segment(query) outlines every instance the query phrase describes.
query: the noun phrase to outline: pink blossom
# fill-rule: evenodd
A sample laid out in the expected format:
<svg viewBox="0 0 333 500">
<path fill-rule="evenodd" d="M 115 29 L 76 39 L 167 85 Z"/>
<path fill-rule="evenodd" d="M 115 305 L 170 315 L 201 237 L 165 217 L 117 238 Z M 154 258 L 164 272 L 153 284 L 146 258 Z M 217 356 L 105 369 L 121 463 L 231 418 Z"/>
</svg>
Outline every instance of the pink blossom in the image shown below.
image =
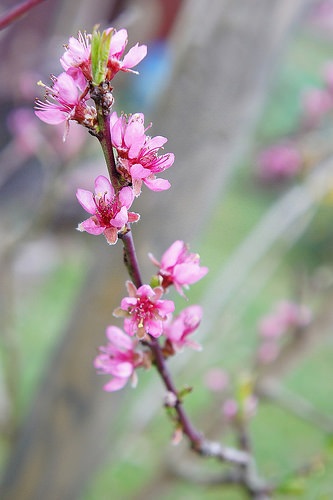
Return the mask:
<svg viewBox="0 0 333 500">
<path fill-rule="evenodd" d="M 132 339 L 119 328 L 115 326 L 109 326 L 106 330 L 106 335 L 109 341 L 107 345 L 99 348 L 100 354 L 95 358 L 94 365 L 97 371 L 101 374 L 112 375 L 113 379 L 104 386 L 104 390 L 111 392 L 116 391 L 124 387 L 129 380 L 132 379 L 132 385 L 136 386 L 137 380 L 135 369 L 143 364 L 143 352 L 136 352 L 137 341 Z"/>
<path fill-rule="evenodd" d="M 106 80 L 111 81 L 119 71 L 138 73 L 132 69 L 147 55 L 147 46 L 137 44 L 128 51 L 128 53 L 124 56 L 125 49 L 128 42 L 128 37 L 126 29 L 117 30 L 112 27 L 104 31 L 107 34 L 112 32 L 109 54 L 107 64 Z M 77 38 L 71 37 L 66 47 L 66 51 L 61 58 L 60 61 L 64 69 L 67 70 L 72 67 L 79 67 L 88 81 L 92 81 L 91 66 L 91 43 L 92 35 L 79 32 Z"/>
<path fill-rule="evenodd" d="M 174 155 L 170 153 L 159 156 L 158 151 L 167 141 L 166 137 L 158 136 L 151 138 L 145 134 L 146 130 L 144 126 L 144 116 L 141 112 L 128 116 L 122 115 L 118 117 L 115 111 L 110 118 L 111 137 L 113 146 L 117 152 L 117 168 L 119 172 L 127 182 L 132 184 L 135 196 L 139 195 L 141 191 L 142 182 L 150 189 L 154 191 L 162 191 L 168 189 L 170 185 L 169 181 L 162 179 L 156 179 L 156 174 L 160 173 L 169 168 L 174 163 Z"/>
<path fill-rule="evenodd" d="M 92 35 L 80 32 L 78 34 L 78 38 L 70 37 L 69 41 L 67 45 L 65 45 L 66 50 L 62 57 L 61 56 L 60 62 L 66 72 L 70 68 L 80 68 L 83 74 L 88 81 L 92 80 L 91 69 L 91 36 Z"/>
<path fill-rule="evenodd" d="M 307 123 L 311 126 L 315 126 L 323 116 L 329 112 L 333 107 L 333 97 L 328 89 L 322 88 L 314 88 L 307 91 L 303 94 L 302 103 L 304 118 Z"/>
<path fill-rule="evenodd" d="M 197 305 L 193 305 L 184 309 L 171 323 L 166 325 L 164 329 L 164 334 L 173 347 L 175 351 L 180 351 L 185 346 L 190 347 L 196 350 L 201 350 L 201 345 L 187 337 L 194 332 L 199 326 L 202 318 L 202 308 Z"/>
<path fill-rule="evenodd" d="M 36 100 L 35 113 L 41 120 L 49 124 L 57 125 L 65 121 L 74 120 L 87 126 L 92 126 L 95 119 L 95 110 L 86 104 L 88 97 L 86 85 L 86 81 L 82 73 L 79 71 L 65 72 L 61 73 L 58 77 L 52 77 L 53 83 L 53 87 L 48 87 L 42 84 L 46 90 L 45 101 Z"/>
<path fill-rule="evenodd" d="M 78 230 L 87 232 L 94 235 L 99 235 L 103 233 L 109 244 L 115 244 L 118 239 L 118 232 L 129 222 L 135 222 L 139 219 L 139 215 L 133 212 L 127 212 L 132 204 L 134 197 L 131 187 L 125 187 L 116 193 L 109 180 L 103 176 L 98 176 L 95 181 L 95 193 L 82 189 L 78 189 L 76 195 L 79 202 L 84 209 L 93 216 L 79 224 Z"/>
<path fill-rule="evenodd" d="M 113 31 L 111 41 L 108 62 L 108 68 L 107 79 L 112 80 L 115 75 L 120 71 L 137 73 L 131 69 L 144 59 L 147 53 L 147 49 L 146 45 L 141 45 L 137 44 L 129 50 L 127 54 L 123 57 L 128 40 L 127 29 L 122 29 L 117 32 L 114 28 L 110 28 L 105 32 Z"/>
<path fill-rule="evenodd" d="M 333 92 L 333 61 L 331 60 L 325 64 L 325 65 L 323 73 L 324 81 L 326 85 L 328 90 L 331 92 Z"/>
<path fill-rule="evenodd" d="M 273 361 L 278 357 L 280 351 L 280 347 L 278 342 L 274 338 L 272 339 L 264 340 L 259 347 L 258 352 L 258 358 L 261 364 L 269 364 Z"/>
<path fill-rule="evenodd" d="M 148 334 L 156 338 L 163 334 L 163 324 L 166 319 L 168 314 L 173 312 L 175 307 L 174 302 L 170 300 L 164 300 L 160 298 L 163 294 L 163 289 L 159 287 L 152 288 L 148 285 L 142 285 L 137 289 L 132 282 L 128 281 L 126 285 L 128 290 L 129 296 L 122 299 L 120 307 L 115 310 L 114 314 L 117 316 L 125 316 L 124 324 L 125 331 L 131 336 L 136 334 L 141 340 Z"/>
<path fill-rule="evenodd" d="M 259 324 L 259 331 L 262 337 L 266 339 L 275 339 L 285 334 L 289 329 L 296 328 L 303 328 L 308 325 L 311 320 L 311 312 L 304 306 L 287 301 L 282 301 L 276 305 L 272 312 L 262 318 Z"/>
<path fill-rule="evenodd" d="M 219 368 L 211 368 L 205 375 L 205 383 L 208 388 L 209 389 L 214 392 L 218 392 L 223 391 L 228 387 L 229 383 L 229 377 L 227 373 L 223 370 Z"/>
<path fill-rule="evenodd" d="M 198 281 L 206 275 L 208 271 L 208 267 L 200 267 L 200 256 L 194 253 L 190 253 L 187 246 L 183 241 L 177 240 L 162 254 L 161 262 L 159 262 L 150 254 L 149 256 L 154 264 L 159 268 L 158 274 L 162 277 L 162 287 L 165 288 L 173 284 L 180 295 L 185 296 L 181 287 L 188 288 L 188 285 L 192 284 Z"/>
<path fill-rule="evenodd" d="M 264 180 L 276 180 L 289 178 L 295 176 L 299 171 L 302 165 L 302 158 L 300 153 L 296 147 L 291 144 L 277 144 L 262 151 L 258 159 L 259 175 Z"/>
</svg>

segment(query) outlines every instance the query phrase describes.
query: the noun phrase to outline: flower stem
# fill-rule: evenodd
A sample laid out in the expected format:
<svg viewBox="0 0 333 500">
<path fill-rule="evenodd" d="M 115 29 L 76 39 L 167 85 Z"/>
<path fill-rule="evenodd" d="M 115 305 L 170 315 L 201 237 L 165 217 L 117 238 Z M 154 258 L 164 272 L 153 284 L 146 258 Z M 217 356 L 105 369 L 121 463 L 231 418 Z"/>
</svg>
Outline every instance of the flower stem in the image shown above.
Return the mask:
<svg viewBox="0 0 333 500">
<path fill-rule="evenodd" d="M 180 424 L 182 431 L 190 441 L 192 449 L 202 456 L 211 456 L 216 458 L 221 461 L 226 461 L 240 465 L 246 465 L 250 459 L 249 455 L 244 451 L 222 446 L 218 443 L 208 441 L 204 437 L 192 424 L 183 406 L 182 402 L 178 397 L 178 392 L 173 381 L 161 348 L 157 338 L 151 338 L 151 341 L 147 343 L 153 354 L 156 368 L 167 390 L 175 395 L 177 399 L 174 408 L 177 415 L 178 423 Z M 126 233 L 120 236 L 124 245 L 124 261 L 130 275 L 136 287 L 140 287 L 143 284 L 140 271 L 131 230 L 129 229 Z"/>
<path fill-rule="evenodd" d="M 124 234 L 119 235 L 123 242 L 124 248 L 124 262 L 130 276 L 133 281 L 134 285 L 138 288 L 143 284 L 139 268 L 138 261 L 134 244 L 132 232 L 128 227 L 128 231 Z"/>
<path fill-rule="evenodd" d="M 120 181 L 120 177 L 116 167 L 116 163 L 113 150 L 111 137 L 110 126 L 110 113 L 105 111 L 102 105 L 96 98 L 95 103 L 96 101 L 97 116 L 99 131 L 98 138 L 100 142 L 102 148 L 106 163 L 111 183 L 117 193 L 122 187 Z"/>
</svg>

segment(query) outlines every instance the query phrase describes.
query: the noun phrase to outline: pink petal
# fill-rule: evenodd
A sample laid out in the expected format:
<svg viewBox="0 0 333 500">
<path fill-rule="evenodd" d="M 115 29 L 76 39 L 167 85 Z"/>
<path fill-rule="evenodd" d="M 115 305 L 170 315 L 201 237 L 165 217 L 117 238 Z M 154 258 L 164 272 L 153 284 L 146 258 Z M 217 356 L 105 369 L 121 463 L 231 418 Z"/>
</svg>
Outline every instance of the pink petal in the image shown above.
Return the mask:
<svg viewBox="0 0 333 500">
<path fill-rule="evenodd" d="M 114 218 L 110 220 L 111 224 L 117 228 L 120 229 L 128 222 L 128 215 L 127 210 L 125 206 L 123 206 Z"/>
<path fill-rule="evenodd" d="M 85 231 L 93 235 L 99 235 L 103 233 L 105 229 L 105 227 L 97 224 L 95 219 L 96 218 L 92 217 L 88 219 L 79 224 L 78 229 L 81 231 Z"/>
<path fill-rule="evenodd" d="M 148 333 L 155 338 L 157 338 L 161 336 L 163 332 L 163 325 L 162 321 L 158 320 L 150 320 L 149 322 L 145 322 L 144 325 L 145 328 L 147 332 Z"/>
<path fill-rule="evenodd" d="M 93 195 L 90 191 L 82 189 L 78 189 L 76 193 L 76 196 L 78 200 L 81 205 L 87 212 L 91 214 L 95 214 L 96 212 L 96 206 L 94 200 Z"/>
<path fill-rule="evenodd" d="M 133 345 L 131 340 L 119 327 L 115 326 L 108 326 L 106 330 L 106 335 L 110 342 L 119 348 L 125 350 L 132 350 Z"/>
<path fill-rule="evenodd" d="M 108 200 L 113 199 L 114 195 L 114 189 L 109 180 L 109 179 L 104 176 L 98 176 L 95 181 L 95 192 L 98 197 L 102 198 L 106 193 L 106 197 Z"/>
<path fill-rule="evenodd" d="M 123 120 L 123 117 L 120 117 L 112 126 L 111 132 L 111 136 L 112 144 L 117 148 L 123 147 L 122 146 L 123 140 L 122 131 L 123 133 L 123 128 L 122 124 Z"/>
<path fill-rule="evenodd" d="M 63 111 L 54 105 L 54 107 L 49 107 L 43 111 L 39 110 L 35 111 L 36 116 L 44 122 L 48 124 L 55 125 L 59 124 L 65 121 L 68 115 L 68 112 Z"/>
<path fill-rule="evenodd" d="M 121 205 L 126 207 L 128 210 L 132 204 L 134 199 L 134 195 L 133 190 L 129 187 L 123 187 L 119 193 L 119 199 L 121 203 Z"/>
<path fill-rule="evenodd" d="M 128 37 L 127 31 L 126 29 L 122 29 L 112 34 L 110 48 L 110 53 L 109 51 L 110 56 L 116 55 L 118 54 L 122 54 L 125 49 L 127 43 Z"/>
<path fill-rule="evenodd" d="M 150 150 L 152 150 L 160 148 L 167 142 L 167 138 L 166 138 L 162 136 L 155 136 L 147 141 L 145 145 L 146 148 Z"/>
<path fill-rule="evenodd" d="M 180 240 L 176 240 L 164 253 L 161 260 L 161 268 L 165 269 L 171 267 L 173 267 L 177 262 L 180 256 L 187 250 L 186 246 L 184 242 Z"/>
<path fill-rule="evenodd" d="M 59 75 L 52 89 L 59 94 L 59 101 L 74 105 L 78 103 L 78 99 L 79 97 L 78 93 L 78 89 L 72 77 L 68 74 L 64 72 Z"/>
<path fill-rule="evenodd" d="M 153 191 L 158 192 L 163 191 L 168 189 L 172 186 L 171 185 L 169 181 L 164 179 L 158 179 L 144 178 L 143 181 L 147 187 Z"/>
<path fill-rule="evenodd" d="M 110 370 L 111 374 L 115 376 L 115 377 L 128 378 L 132 374 L 133 370 L 133 365 L 129 362 L 128 361 L 120 362 L 116 360 L 112 360 L 110 364 L 111 364 L 111 368 Z"/>
<path fill-rule="evenodd" d="M 150 170 L 145 168 L 140 164 L 135 164 L 130 168 L 130 172 L 132 179 L 143 179 L 152 174 Z"/>
<path fill-rule="evenodd" d="M 139 46 L 138 43 L 135 46 L 130 49 L 123 59 L 123 68 L 129 69 L 137 65 L 147 54 L 147 47 L 148 46 L 144 45 Z"/>
<path fill-rule="evenodd" d="M 208 267 L 200 267 L 197 265 L 191 263 L 187 264 L 186 262 L 182 264 L 177 264 L 174 269 L 174 274 L 175 278 L 179 283 L 184 284 L 192 284 L 196 282 L 206 275 L 208 271 Z"/>
<path fill-rule="evenodd" d="M 104 385 L 104 390 L 108 392 L 113 392 L 121 389 L 125 386 L 128 381 L 128 378 L 113 378 L 111 381 Z"/>
<path fill-rule="evenodd" d="M 171 313 L 175 310 L 175 305 L 173 301 L 171 300 L 159 300 L 161 301 L 157 301 L 156 305 L 157 305 L 159 313 L 163 313 L 161 315 L 165 316 L 166 314 Z"/>
</svg>

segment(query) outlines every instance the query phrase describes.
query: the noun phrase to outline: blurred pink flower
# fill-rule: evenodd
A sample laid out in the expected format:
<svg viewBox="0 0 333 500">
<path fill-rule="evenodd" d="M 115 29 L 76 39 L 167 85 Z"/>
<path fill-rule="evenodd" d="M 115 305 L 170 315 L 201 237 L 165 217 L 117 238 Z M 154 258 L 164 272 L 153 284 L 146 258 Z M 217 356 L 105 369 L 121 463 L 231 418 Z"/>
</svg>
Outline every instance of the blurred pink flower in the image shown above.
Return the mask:
<svg viewBox="0 0 333 500">
<path fill-rule="evenodd" d="M 118 232 L 129 222 L 135 222 L 139 220 L 140 215 L 133 212 L 127 212 L 132 204 L 134 197 L 131 187 L 124 187 L 117 194 L 109 180 L 103 176 L 98 176 L 95 181 L 95 193 L 82 189 L 78 189 L 76 195 L 79 202 L 84 209 L 93 216 L 79 224 L 78 230 L 87 232 L 94 235 L 104 234 L 109 244 L 115 244 L 118 239 Z"/>
<path fill-rule="evenodd" d="M 262 179 L 271 181 L 288 178 L 295 176 L 301 168 L 302 164 L 302 158 L 300 153 L 294 145 L 290 144 L 276 144 L 266 149 L 260 153 L 258 160 L 259 174 Z"/>
<path fill-rule="evenodd" d="M 205 383 L 208 388 L 209 389 L 214 392 L 218 392 L 223 391 L 228 387 L 229 383 L 229 377 L 227 373 L 223 370 L 219 368 L 211 368 L 205 375 Z"/>
<path fill-rule="evenodd" d="M 111 392 L 116 391 L 124 387 L 130 378 L 134 387 L 137 383 L 136 368 L 143 365 L 143 352 L 136 352 L 137 341 L 132 339 L 119 328 L 115 326 L 109 326 L 106 330 L 106 335 L 109 341 L 107 345 L 99 347 L 100 353 L 95 359 L 94 365 L 99 374 L 103 374 L 112 375 L 113 378 L 104 386 L 104 390 Z"/>
<path fill-rule="evenodd" d="M 202 308 L 197 305 L 193 305 L 184 309 L 180 314 L 164 327 L 164 334 L 173 347 L 175 351 L 180 351 L 184 347 L 190 347 L 196 350 L 202 350 L 201 345 L 187 337 L 194 332 L 199 326 L 202 318 Z"/>
<path fill-rule="evenodd" d="M 167 141 L 166 137 L 158 136 L 151 138 L 144 133 L 148 130 L 144 128 L 144 116 L 141 112 L 129 116 L 121 115 L 119 118 L 115 111 L 110 118 L 110 123 L 112 144 L 117 152 L 117 168 L 123 177 L 127 182 L 132 184 L 135 196 L 139 195 L 141 191 L 142 182 L 150 189 L 154 191 L 160 191 L 168 189 L 170 185 L 169 181 L 162 179 L 157 179 L 155 174 L 160 173 L 169 168 L 174 163 L 174 155 L 170 153 L 159 156 L 158 151 Z"/>
<path fill-rule="evenodd" d="M 152 261 L 159 269 L 158 273 L 162 278 L 162 287 L 165 288 L 173 284 L 180 295 L 184 296 L 182 288 L 188 288 L 188 286 L 198 281 L 206 275 L 208 271 L 208 267 L 200 267 L 200 256 L 194 253 L 190 253 L 185 243 L 181 240 L 177 240 L 162 254 L 161 262 L 157 261 L 151 253 L 149 256 Z"/>
<path fill-rule="evenodd" d="M 275 339 L 286 333 L 289 329 L 296 328 L 301 328 L 307 326 L 311 320 L 311 312 L 307 307 L 288 301 L 282 301 L 276 305 L 272 312 L 261 319 L 259 323 L 259 332 L 262 337 L 268 339 Z"/>
<path fill-rule="evenodd" d="M 129 296 L 122 299 L 120 307 L 114 311 L 114 316 L 124 316 L 124 328 L 127 333 L 132 336 L 136 334 L 141 339 L 145 338 L 146 334 L 156 338 L 162 335 L 164 326 L 164 322 L 167 318 L 168 314 L 173 312 L 175 307 L 174 302 L 170 300 L 164 300 L 160 298 L 163 294 L 163 289 L 159 287 L 152 288 L 148 285 L 142 285 L 137 289 L 133 283 L 129 281 L 126 284 Z"/>
<path fill-rule="evenodd" d="M 302 104 L 304 119 L 309 126 L 315 126 L 323 116 L 333 109 L 333 97 L 328 89 L 322 88 L 314 88 L 304 92 L 302 99 Z"/>
</svg>

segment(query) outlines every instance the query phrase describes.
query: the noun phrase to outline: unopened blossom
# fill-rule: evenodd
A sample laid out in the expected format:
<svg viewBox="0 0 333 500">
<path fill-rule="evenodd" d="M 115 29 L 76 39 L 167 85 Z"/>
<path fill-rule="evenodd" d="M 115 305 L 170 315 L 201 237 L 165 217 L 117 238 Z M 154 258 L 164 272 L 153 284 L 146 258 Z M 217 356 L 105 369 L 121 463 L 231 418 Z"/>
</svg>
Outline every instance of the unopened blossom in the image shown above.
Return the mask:
<svg viewBox="0 0 333 500">
<path fill-rule="evenodd" d="M 160 136 L 150 137 L 145 134 L 147 128 L 144 127 L 144 116 L 141 112 L 127 116 L 122 114 L 119 118 L 115 111 L 110 118 L 110 128 L 112 144 L 116 151 L 117 155 L 117 170 L 122 176 L 125 182 L 132 184 L 135 196 L 139 195 L 141 191 L 142 182 L 150 189 L 154 191 L 162 191 L 168 189 L 170 185 L 169 181 L 160 178 L 156 178 L 156 175 L 171 167 L 174 162 L 174 155 L 170 153 L 159 155 L 158 152 L 168 140 L 164 137 Z"/>
<path fill-rule="evenodd" d="M 106 330 L 106 335 L 108 339 L 107 345 L 99 348 L 100 352 L 94 361 L 94 365 L 99 374 L 111 375 L 112 379 L 104 386 L 104 390 L 111 392 L 116 391 L 124 387 L 130 379 L 133 387 L 137 382 L 137 378 L 135 370 L 138 366 L 143 366 L 144 362 L 144 353 L 136 350 L 137 345 L 137 341 L 131 338 L 119 328 L 115 326 L 109 326 Z"/>
<path fill-rule="evenodd" d="M 265 181 L 270 181 L 286 179 L 293 177 L 299 172 L 302 166 L 302 157 L 298 149 L 294 145 L 287 143 L 289 144 L 276 144 L 262 151 L 259 156 L 258 161 L 259 177 Z"/>
<path fill-rule="evenodd" d="M 105 32 L 113 31 L 111 39 L 110 48 L 107 66 L 108 70 L 106 77 L 108 81 L 113 79 L 113 77 L 120 71 L 137 73 L 132 70 L 147 54 L 147 49 L 146 45 L 141 45 L 137 44 L 129 50 L 124 57 L 124 53 L 128 42 L 128 35 L 126 29 L 121 29 L 117 32 L 114 28 L 110 28 Z"/>
<path fill-rule="evenodd" d="M 55 125 L 66 121 L 73 120 L 91 128 L 95 125 L 95 111 L 93 107 L 88 106 L 86 102 L 89 96 L 87 91 L 86 80 L 80 70 L 71 72 L 63 72 L 57 77 L 52 77 L 53 83 L 53 87 L 48 87 L 42 84 L 46 88 L 45 101 L 36 100 L 35 113 L 41 120 L 49 124 Z"/>
<path fill-rule="evenodd" d="M 190 347 L 196 350 L 201 350 L 201 345 L 194 341 L 188 337 L 199 327 L 202 317 L 202 308 L 197 305 L 193 305 L 186 308 L 175 318 L 168 324 L 167 323 L 164 329 L 164 335 L 172 346 L 175 352 L 183 349 L 183 347 Z"/>
<path fill-rule="evenodd" d="M 168 315 L 174 311 L 175 306 L 173 301 L 161 299 L 164 290 L 160 287 L 153 288 L 148 285 L 143 285 L 138 288 L 129 280 L 126 284 L 129 296 L 122 299 L 120 307 L 114 311 L 114 316 L 124 316 L 124 328 L 127 333 L 132 336 L 136 334 L 141 339 L 145 338 L 147 333 L 156 338 L 162 335 L 164 323 Z"/>
<path fill-rule="evenodd" d="M 94 235 L 104 234 L 109 244 L 115 244 L 118 239 L 118 232 L 128 223 L 139 221 L 139 214 L 128 211 L 132 204 L 134 197 L 131 187 L 125 187 L 116 193 L 109 180 L 103 176 L 98 176 L 95 181 L 95 193 L 82 189 L 78 189 L 76 195 L 79 202 L 84 209 L 93 216 L 79 224 L 78 230 L 87 232 Z"/>
<path fill-rule="evenodd" d="M 180 295 L 184 296 L 183 289 L 198 281 L 206 275 L 208 271 L 208 267 L 200 266 L 200 256 L 195 253 L 190 253 L 186 244 L 182 240 L 177 240 L 163 253 L 160 263 L 155 259 L 153 255 L 149 254 L 149 256 L 152 261 L 159 269 L 158 273 L 162 280 L 162 287 L 165 288 L 173 284 Z"/>
</svg>

